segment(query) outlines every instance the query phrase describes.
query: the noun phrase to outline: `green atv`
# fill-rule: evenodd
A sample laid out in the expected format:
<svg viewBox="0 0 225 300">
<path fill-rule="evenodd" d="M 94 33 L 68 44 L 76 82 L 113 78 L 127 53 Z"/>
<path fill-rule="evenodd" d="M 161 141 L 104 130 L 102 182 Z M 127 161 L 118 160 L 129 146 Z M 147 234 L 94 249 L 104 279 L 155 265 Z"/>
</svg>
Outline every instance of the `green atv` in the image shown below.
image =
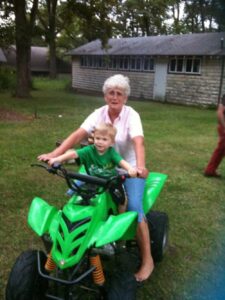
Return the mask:
<svg viewBox="0 0 225 300">
<path fill-rule="evenodd" d="M 109 179 L 94 177 L 86 174 L 81 170 L 77 173 L 68 170 L 58 163 L 50 167 L 46 164 L 34 164 L 43 167 L 50 173 L 63 177 L 70 189 L 77 191 L 61 209 L 50 205 L 39 197 L 35 197 L 31 204 L 28 215 L 28 223 L 35 233 L 42 238 L 45 248 L 45 252 L 41 250 L 27 250 L 19 255 L 11 271 L 6 288 L 6 300 L 19 300 L 52 299 L 63 300 L 87 299 L 129 300 L 136 299 L 137 283 L 134 276 L 134 272 L 138 268 L 140 261 L 138 249 L 135 238 L 137 223 L 137 213 L 133 211 L 118 214 L 118 207 L 111 192 L 129 176 L 125 174 L 119 175 Z M 162 260 L 168 241 L 168 217 L 166 213 L 150 210 L 155 202 L 167 178 L 164 174 L 151 172 L 146 180 L 144 199 L 144 209 L 150 230 L 151 240 L 151 249 L 154 262 L 158 262 Z M 84 185 L 78 185 L 76 181 L 82 181 Z"/>
</svg>

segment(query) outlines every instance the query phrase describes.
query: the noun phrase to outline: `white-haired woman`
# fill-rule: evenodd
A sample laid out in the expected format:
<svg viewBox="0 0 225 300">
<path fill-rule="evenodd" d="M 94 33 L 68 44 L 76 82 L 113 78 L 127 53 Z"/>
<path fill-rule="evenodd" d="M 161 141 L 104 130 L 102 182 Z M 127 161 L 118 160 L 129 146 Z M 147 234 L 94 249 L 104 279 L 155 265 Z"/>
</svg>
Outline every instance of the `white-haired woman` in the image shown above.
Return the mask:
<svg viewBox="0 0 225 300">
<path fill-rule="evenodd" d="M 115 148 L 125 160 L 138 169 L 139 178 L 131 178 L 126 180 L 125 187 L 128 197 L 128 210 L 138 212 L 137 239 L 141 254 L 142 262 L 140 268 L 135 274 L 136 280 L 141 281 L 146 280 L 151 274 L 154 268 L 154 264 L 152 259 L 150 247 L 149 232 L 143 211 L 142 202 L 145 182 L 148 172 L 145 166 L 145 154 L 143 130 L 141 120 L 139 114 L 132 108 L 126 104 L 130 91 L 129 79 L 121 74 L 117 74 L 108 78 L 104 83 L 103 88 L 103 92 L 106 105 L 99 108 L 89 115 L 77 130 L 70 135 L 60 146 L 50 153 L 40 155 L 37 159 L 45 161 L 62 154 L 63 153 L 89 136 L 96 126 L 100 123 L 110 123 L 117 128 L 117 133 L 115 141 Z"/>
</svg>

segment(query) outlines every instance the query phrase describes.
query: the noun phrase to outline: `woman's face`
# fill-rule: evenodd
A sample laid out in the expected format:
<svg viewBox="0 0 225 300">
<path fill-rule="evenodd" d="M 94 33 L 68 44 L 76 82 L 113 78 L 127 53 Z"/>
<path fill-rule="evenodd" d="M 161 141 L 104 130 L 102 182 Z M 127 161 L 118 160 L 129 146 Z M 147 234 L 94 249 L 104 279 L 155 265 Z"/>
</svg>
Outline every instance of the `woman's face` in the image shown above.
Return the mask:
<svg viewBox="0 0 225 300">
<path fill-rule="evenodd" d="M 121 111 L 123 106 L 126 102 L 127 101 L 127 97 L 124 91 L 125 90 L 123 90 L 119 88 L 111 88 L 107 90 L 104 97 L 106 102 L 109 106 L 109 109 L 112 110 L 119 112 Z"/>
</svg>

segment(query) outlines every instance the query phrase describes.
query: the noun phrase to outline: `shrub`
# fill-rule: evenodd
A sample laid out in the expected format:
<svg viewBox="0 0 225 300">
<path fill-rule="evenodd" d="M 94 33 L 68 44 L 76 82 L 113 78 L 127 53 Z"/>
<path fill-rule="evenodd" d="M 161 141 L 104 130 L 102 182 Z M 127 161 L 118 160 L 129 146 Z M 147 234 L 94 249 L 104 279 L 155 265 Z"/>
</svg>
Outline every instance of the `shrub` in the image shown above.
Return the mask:
<svg viewBox="0 0 225 300">
<path fill-rule="evenodd" d="M 0 65 L 0 91 L 6 90 L 10 90 L 15 87 L 15 83 L 16 79 L 15 70 L 13 67 L 8 66 Z"/>
</svg>

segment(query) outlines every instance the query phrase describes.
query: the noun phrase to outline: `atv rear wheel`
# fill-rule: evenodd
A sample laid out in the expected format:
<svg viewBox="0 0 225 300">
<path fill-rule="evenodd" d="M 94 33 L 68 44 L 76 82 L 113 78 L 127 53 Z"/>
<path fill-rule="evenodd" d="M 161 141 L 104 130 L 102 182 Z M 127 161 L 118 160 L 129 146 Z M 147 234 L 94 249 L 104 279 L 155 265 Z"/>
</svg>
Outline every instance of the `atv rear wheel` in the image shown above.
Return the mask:
<svg viewBox="0 0 225 300">
<path fill-rule="evenodd" d="M 123 272 L 117 272 L 113 277 L 110 282 L 110 286 L 108 290 L 107 300 L 134 300 L 136 299 L 137 287 L 137 282 L 134 276 L 134 274 L 121 271 Z"/>
<path fill-rule="evenodd" d="M 44 296 L 48 286 L 47 280 L 41 277 L 38 273 L 37 254 L 37 250 L 29 250 L 22 253 L 17 259 L 11 271 L 8 282 L 6 288 L 6 300 L 38 300 L 45 299 Z M 41 251 L 40 254 L 41 267 L 43 267 L 45 263 L 46 259 L 45 253 Z"/>
<path fill-rule="evenodd" d="M 147 217 L 150 234 L 151 242 L 151 251 L 154 262 L 158 262 L 162 261 L 164 254 L 168 244 L 169 223 L 168 216 L 166 213 L 157 211 L 151 211 L 145 216 Z"/>
</svg>

